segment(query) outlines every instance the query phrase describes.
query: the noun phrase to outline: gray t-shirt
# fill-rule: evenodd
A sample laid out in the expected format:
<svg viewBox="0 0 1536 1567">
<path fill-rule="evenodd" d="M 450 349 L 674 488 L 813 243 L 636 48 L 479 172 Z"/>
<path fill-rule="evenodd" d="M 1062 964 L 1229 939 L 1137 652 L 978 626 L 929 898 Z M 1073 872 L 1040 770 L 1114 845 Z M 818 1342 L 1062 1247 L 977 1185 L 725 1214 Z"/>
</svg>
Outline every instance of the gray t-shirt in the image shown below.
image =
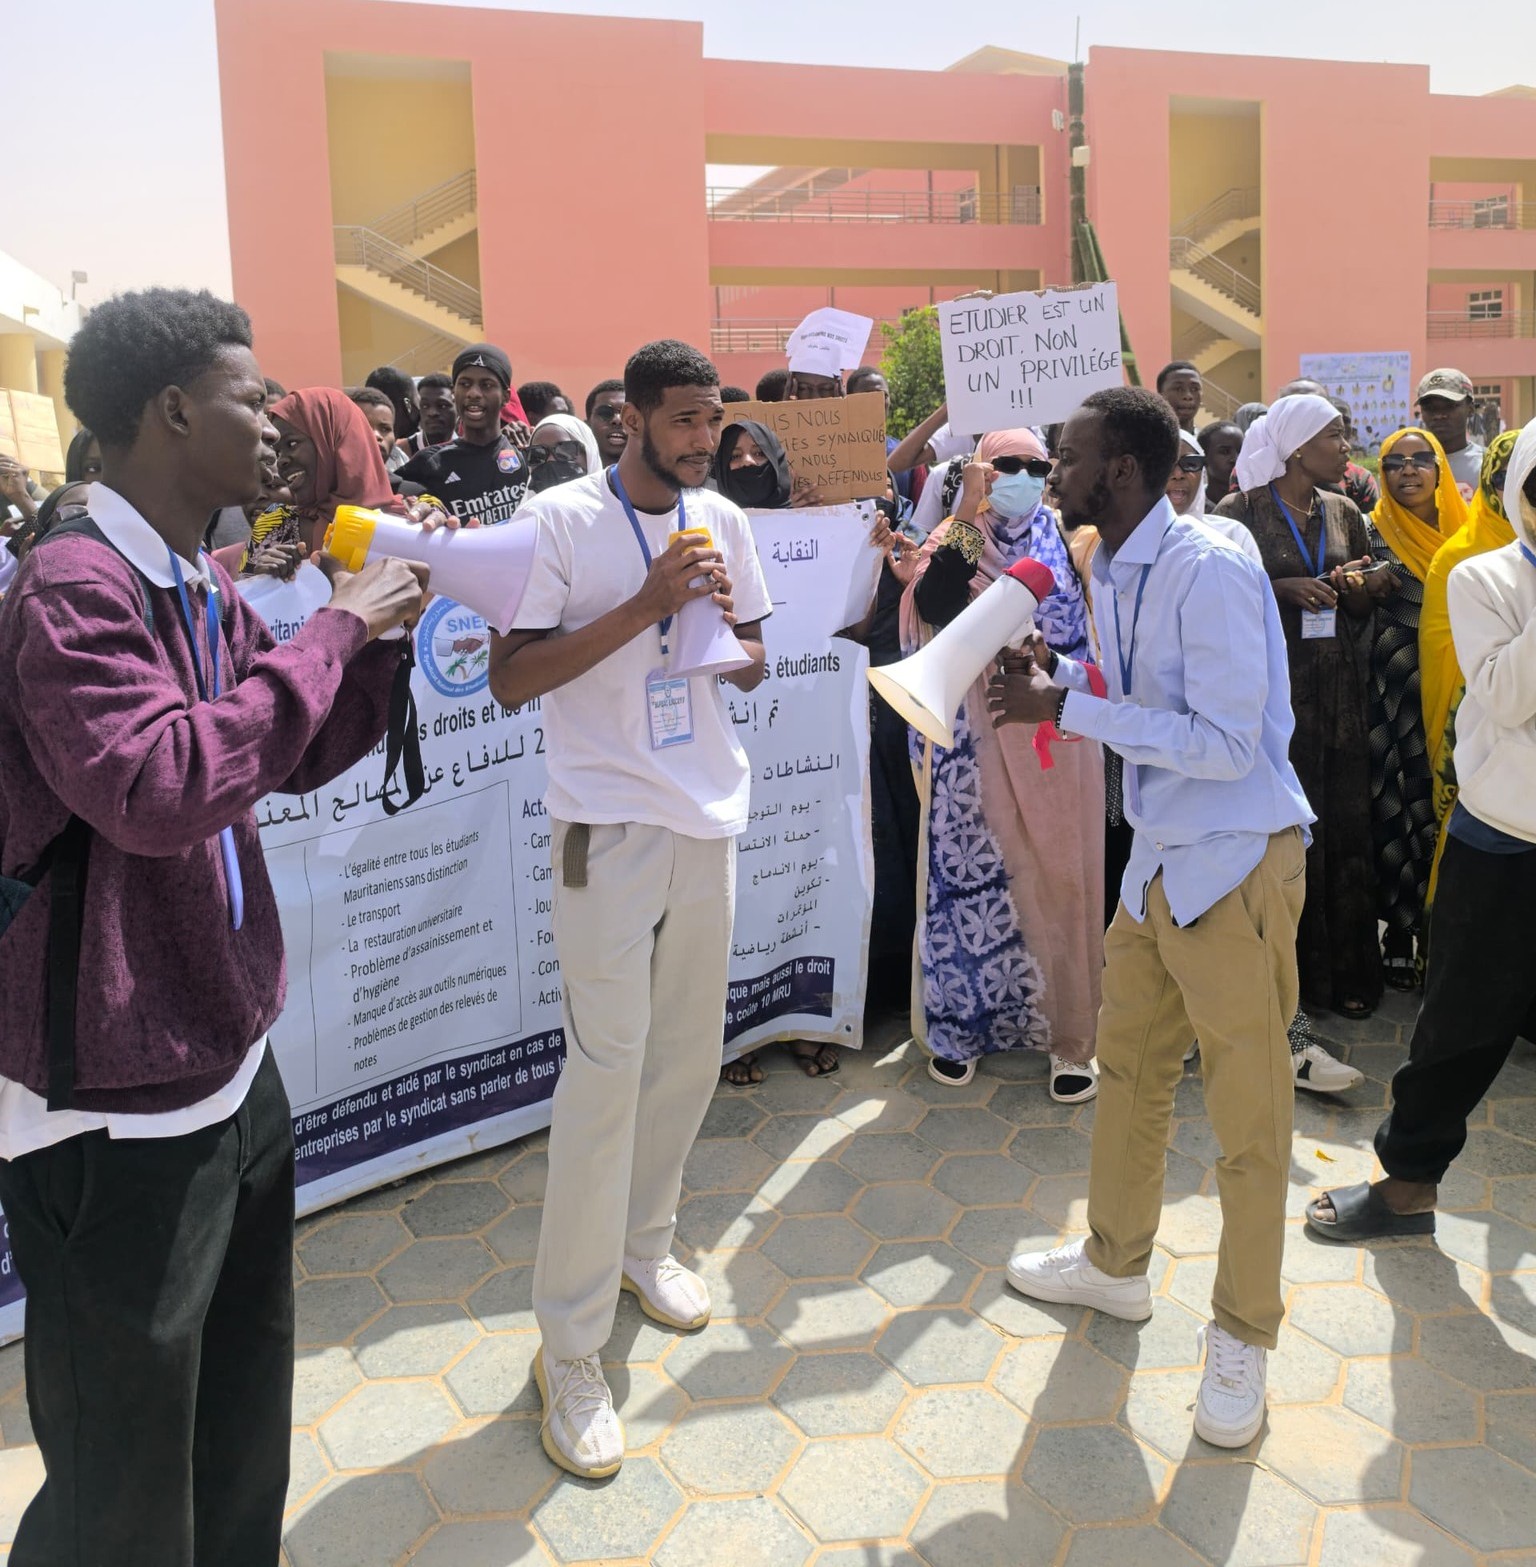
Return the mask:
<svg viewBox="0 0 1536 1567">
<path fill-rule="evenodd" d="M 1485 447 L 1469 439 L 1469 444 L 1459 450 L 1447 454 L 1448 463 L 1464 498 L 1470 499 L 1477 488 Z"/>
</svg>

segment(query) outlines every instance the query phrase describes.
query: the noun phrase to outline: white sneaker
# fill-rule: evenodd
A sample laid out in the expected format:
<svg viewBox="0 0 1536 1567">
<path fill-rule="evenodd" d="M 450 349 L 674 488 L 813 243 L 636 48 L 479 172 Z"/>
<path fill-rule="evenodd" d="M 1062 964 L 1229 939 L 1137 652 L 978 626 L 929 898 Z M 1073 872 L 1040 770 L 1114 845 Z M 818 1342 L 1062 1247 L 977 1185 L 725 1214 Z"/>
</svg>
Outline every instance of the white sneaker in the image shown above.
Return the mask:
<svg viewBox="0 0 1536 1567">
<path fill-rule="evenodd" d="M 1241 1342 L 1212 1321 L 1200 1330 L 1199 1342 L 1205 1356 L 1205 1365 L 1194 1417 L 1195 1434 L 1206 1442 L 1224 1448 L 1243 1448 L 1256 1436 L 1265 1418 L 1267 1350 Z"/>
<path fill-rule="evenodd" d="M 1047 1302 L 1084 1305 L 1124 1320 L 1143 1321 L 1152 1315 L 1150 1285 L 1145 1275 L 1118 1279 L 1100 1270 L 1085 1257 L 1085 1240 L 1077 1240 L 1045 1253 L 1019 1253 L 1007 1263 L 1007 1280 L 1023 1294 Z"/>
<path fill-rule="evenodd" d="M 1296 1088 L 1318 1093 L 1335 1093 L 1355 1088 L 1365 1080 L 1363 1073 L 1329 1054 L 1321 1045 L 1311 1042 L 1300 1051 L 1292 1051 L 1293 1082 Z"/>
<path fill-rule="evenodd" d="M 1052 1054 L 1050 1058 L 1049 1089 L 1051 1100 L 1066 1104 L 1074 1104 L 1086 1102 L 1096 1097 L 1098 1089 L 1098 1070 L 1096 1061 L 1078 1062 Z"/>
<path fill-rule="evenodd" d="M 624 1457 L 624 1433 L 597 1355 L 571 1360 L 554 1360 L 541 1345 L 535 1360 L 535 1374 L 544 1409 L 541 1432 L 544 1449 L 554 1463 L 577 1476 L 592 1479 L 607 1477 L 619 1471 Z"/>
<path fill-rule="evenodd" d="M 625 1256 L 620 1286 L 637 1297 L 645 1314 L 667 1326 L 682 1330 L 696 1329 L 708 1323 L 712 1309 L 708 1290 L 702 1279 L 669 1256 L 645 1261 Z"/>
<path fill-rule="evenodd" d="M 1199 1042 L 1195 1039 L 1184 1053 L 1182 1058 L 1184 1063 L 1187 1064 L 1193 1060 L 1199 1053 Z"/>
</svg>

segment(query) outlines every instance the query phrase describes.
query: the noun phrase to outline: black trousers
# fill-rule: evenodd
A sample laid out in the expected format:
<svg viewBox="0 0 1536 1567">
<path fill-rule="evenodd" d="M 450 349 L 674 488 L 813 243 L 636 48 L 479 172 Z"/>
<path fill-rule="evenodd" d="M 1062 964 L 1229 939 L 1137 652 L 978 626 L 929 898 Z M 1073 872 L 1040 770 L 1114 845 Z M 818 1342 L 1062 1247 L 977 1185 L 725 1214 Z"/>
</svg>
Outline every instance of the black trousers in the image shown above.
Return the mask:
<svg viewBox="0 0 1536 1567">
<path fill-rule="evenodd" d="M 23 1567 L 276 1567 L 289 1466 L 293 1365 L 294 1152 L 289 1103 L 269 1049 L 242 1107 L 224 1122 L 176 1138 L 129 1140 L 91 1132 L 0 1164 L 0 1195 L 19 1272 L 27 1290 L 24 1349 L 28 1404 L 47 1477 L 21 1520 L 9 1563 Z"/>
<path fill-rule="evenodd" d="M 1448 836 L 1431 916 L 1431 941 L 1423 1001 L 1410 1044 L 1409 1059 L 1393 1077 L 1393 1106 L 1375 1135 L 1375 1150 L 1389 1176 L 1413 1182 L 1438 1183 L 1466 1143 L 1467 1119 L 1498 1076 L 1536 1000 L 1536 851 L 1503 855 L 1484 852 Z"/>
</svg>

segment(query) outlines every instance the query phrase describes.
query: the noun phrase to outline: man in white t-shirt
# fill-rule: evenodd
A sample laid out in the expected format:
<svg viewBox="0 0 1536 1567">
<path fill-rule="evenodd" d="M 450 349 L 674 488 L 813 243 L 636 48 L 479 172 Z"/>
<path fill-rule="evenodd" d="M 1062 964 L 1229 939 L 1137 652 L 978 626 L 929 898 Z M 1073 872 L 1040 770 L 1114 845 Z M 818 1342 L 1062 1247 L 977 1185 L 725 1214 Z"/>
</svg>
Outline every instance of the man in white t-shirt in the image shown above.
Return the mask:
<svg viewBox="0 0 1536 1567">
<path fill-rule="evenodd" d="M 550 489 L 521 509 L 539 528 L 534 564 L 513 632 L 493 644 L 491 690 L 508 706 L 543 696 L 554 870 L 553 930 L 563 979 L 566 1062 L 554 1098 L 546 1199 L 532 1295 L 543 1340 L 535 1370 L 544 1404 L 543 1445 L 556 1464 L 589 1479 L 614 1473 L 623 1461 L 624 1437 L 598 1357 L 611 1332 L 619 1290 L 629 1289 L 652 1319 L 683 1330 L 703 1327 L 711 1311 L 705 1283 L 670 1257 L 682 1169 L 719 1075 L 734 897 L 735 839 L 748 822 L 749 769 L 716 677 L 675 674 L 676 616 L 689 601 L 713 597 L 750 661 L 723 678 L 742 691 L 759 685 L 766 662 L 759 624 L 772 609 L 745 514 L 703 485 L 719 442 L 723 408 L 714 365 L 687 344 L 666 340 L 642 347 L 625 366 L 623 419 L 627 441 L 614 468 Z M 684 529 L 708 528 L 711 548 L 668 537 Z"/>
</svg>

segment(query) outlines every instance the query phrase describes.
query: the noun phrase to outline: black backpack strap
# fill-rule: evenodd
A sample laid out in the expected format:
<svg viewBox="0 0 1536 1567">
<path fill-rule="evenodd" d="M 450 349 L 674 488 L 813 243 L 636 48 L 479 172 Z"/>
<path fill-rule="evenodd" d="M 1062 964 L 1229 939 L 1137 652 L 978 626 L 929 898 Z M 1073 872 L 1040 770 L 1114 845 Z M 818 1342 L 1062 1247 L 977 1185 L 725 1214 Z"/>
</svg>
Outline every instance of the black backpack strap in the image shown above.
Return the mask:
<svg viewBox="0 0 1536 1567">
<path fill-rule="evenodd" d="M 387 729 L 383 805 L 386 815 L 391 816 L 411 805 L 424 794 L 426 786 L 416 705 L 411 685 L 411 675 L 415 661 L 411 643 L 407 640 L 406 651 L 397 668 L 390 691 Z M 397 767 L 402 767 L 405 796 L 398 805 L 389 798 L 388 789 Z"/>
<path fill-rule="evenodd" d="M 90 829 L 80 817 L 73 816 L 48 849 L 51 858 L 48 951 L 48 1007 L 49 1023 L 47 1107 L 51 1112 L 72 1107 L 75 1081 L 76 1017 L 77 989 Z"/>
</svg>

